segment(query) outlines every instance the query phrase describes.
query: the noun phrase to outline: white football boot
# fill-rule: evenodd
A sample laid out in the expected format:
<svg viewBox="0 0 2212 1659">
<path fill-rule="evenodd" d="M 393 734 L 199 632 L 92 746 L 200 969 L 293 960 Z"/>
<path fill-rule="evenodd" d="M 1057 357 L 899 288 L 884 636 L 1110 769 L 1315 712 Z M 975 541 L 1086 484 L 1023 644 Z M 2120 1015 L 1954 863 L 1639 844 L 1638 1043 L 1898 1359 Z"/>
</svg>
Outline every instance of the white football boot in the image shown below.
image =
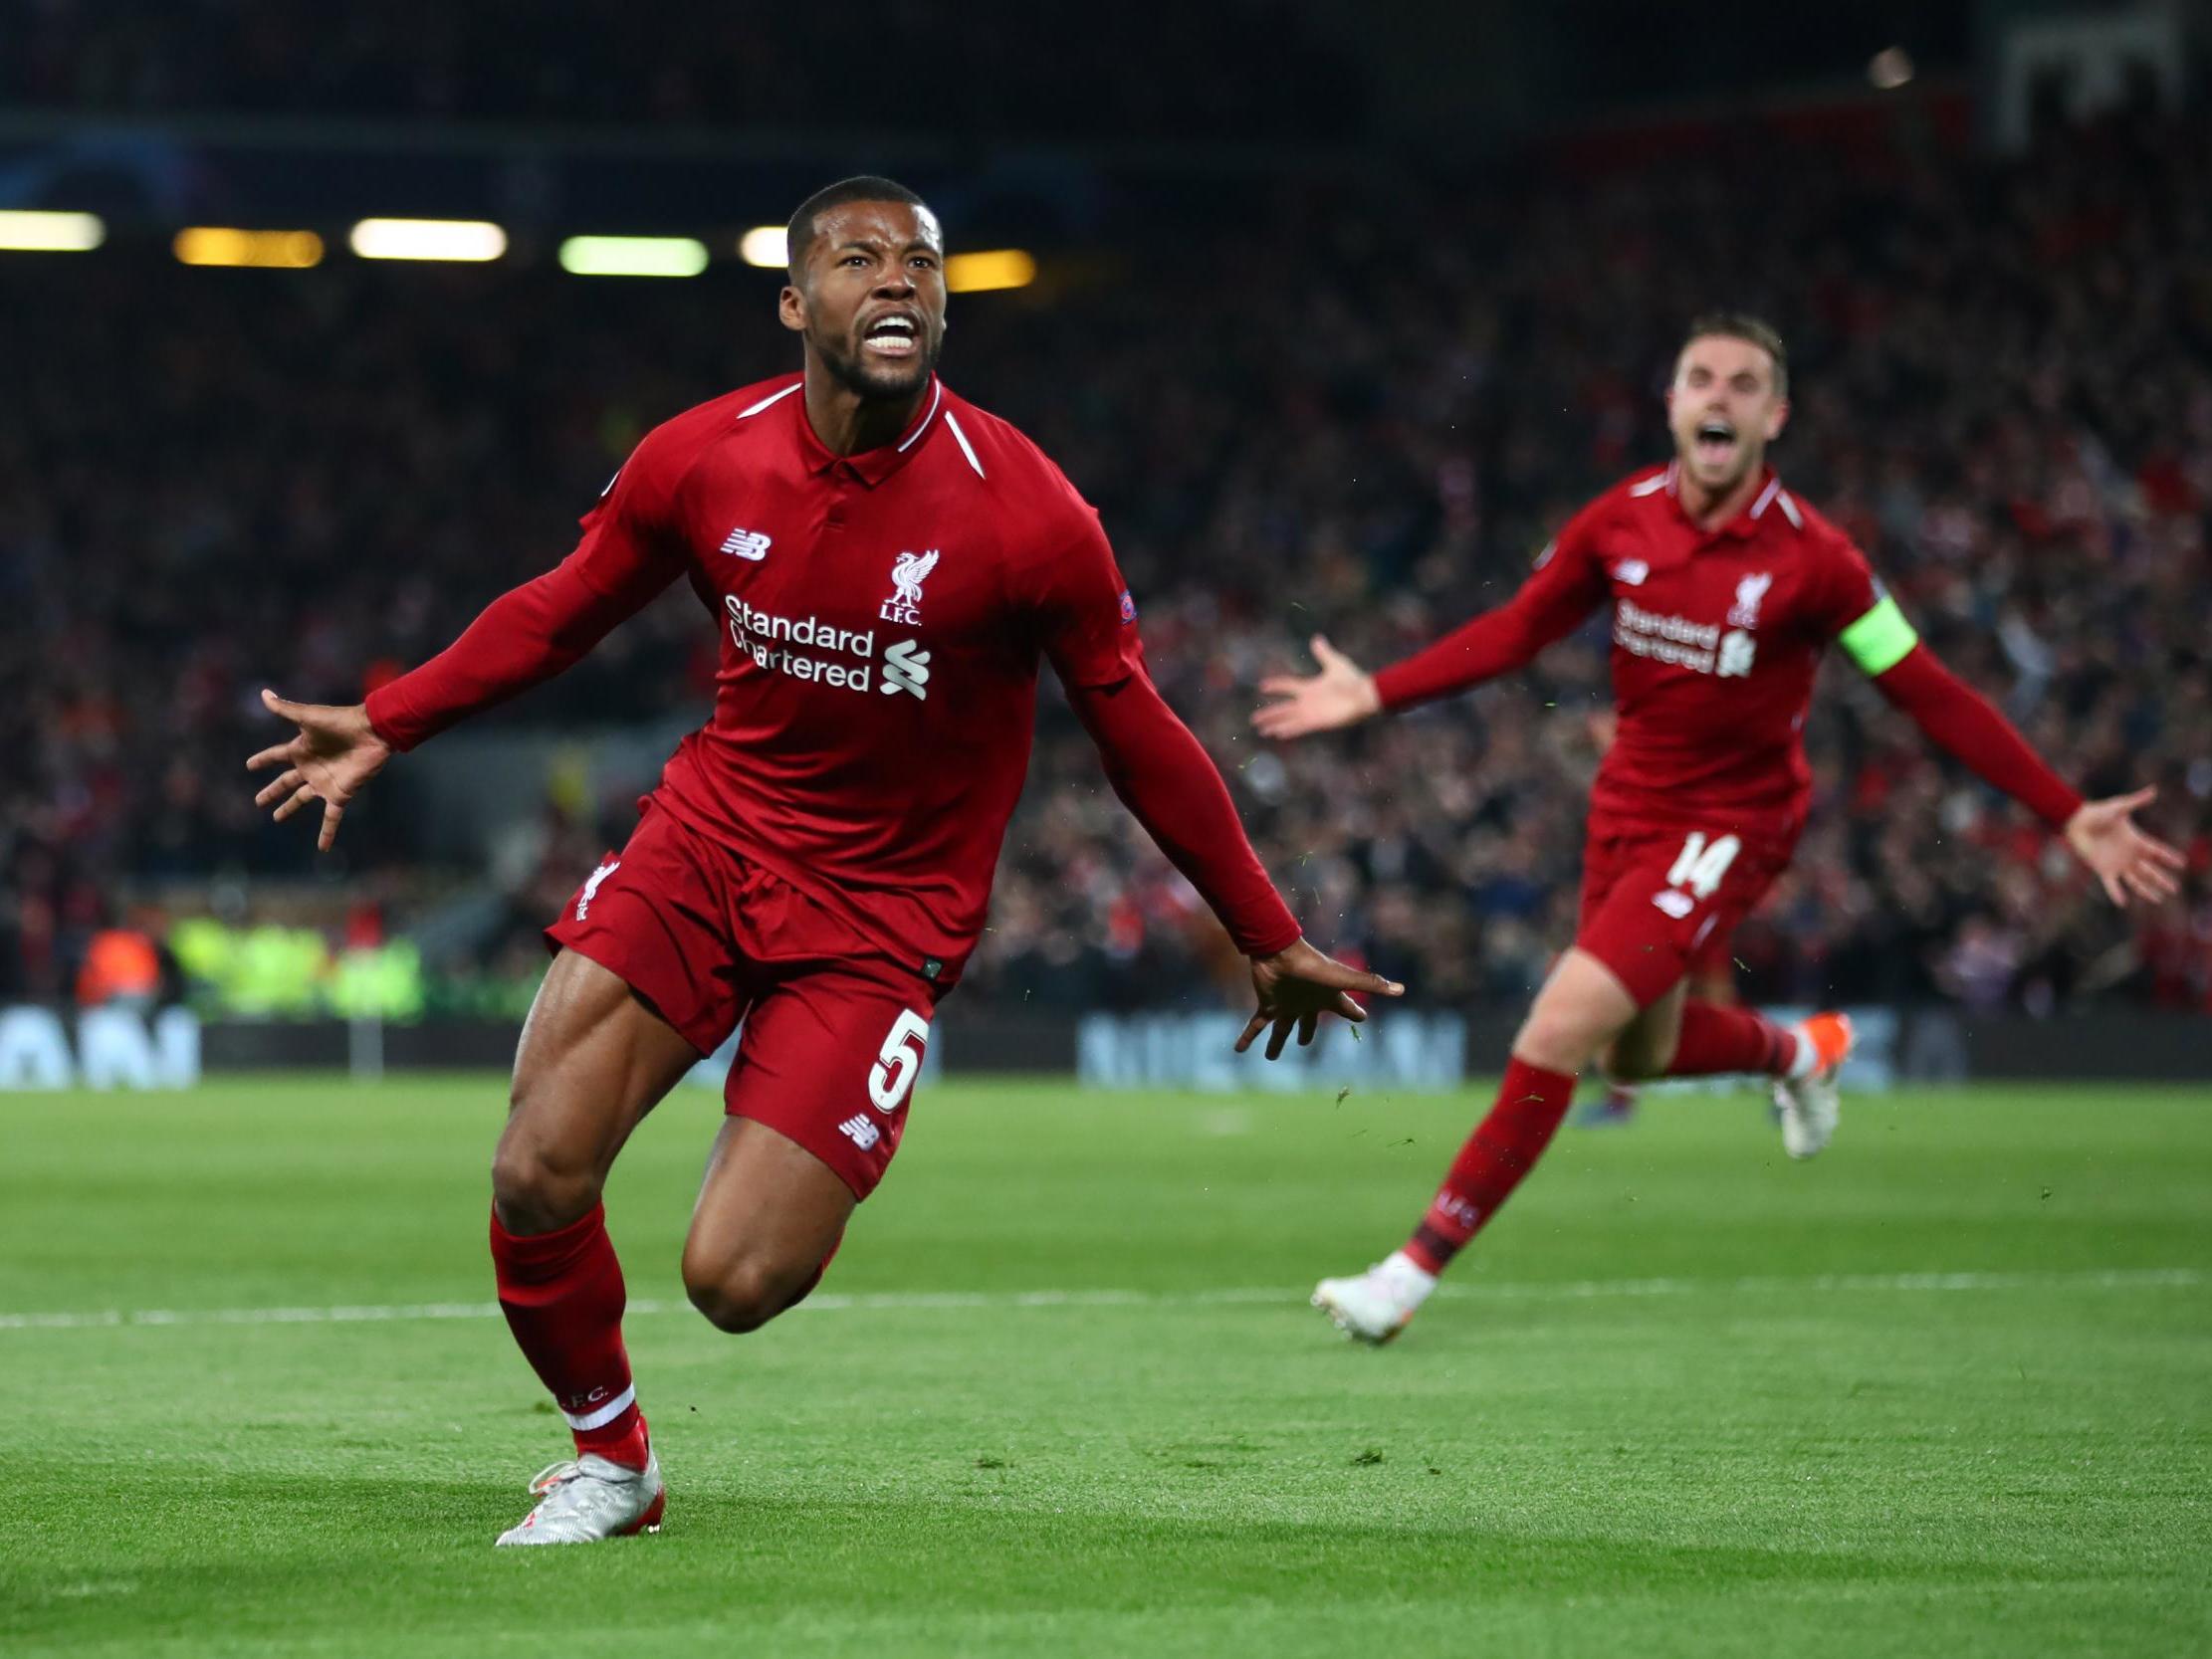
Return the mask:
<svg viewBox="0 0 2212 1659">
<path fill-rule="evenodd" d="M 656 1459 L 650 1452 L 645 1469 L 636 1470 L 587 1452 L 575 1459 L 549 1466 L 531 1483 L 530 1490 L 540 1501 L 519 1525 L 502 1534 L 496 1542 L 499 1547 L 587 1543 L 660 1531 L 666 1493 Z"/>
<path fill-rule="evenodd" d="M 1377 1347 L 1388 1343 L 1401 1334 L 1438 1283 L 1400 1250 L 1360 1275 L 1322 1280 L 1312 1294 L 1310 1305 L 1325 1312 L 1346 1337 Z"/>
<path fill-rule="evenodd" d="M 1798 1060 L 1791 1075 L 1775 1080 L 1773 1093 L 1786 1152 L 1793 1158 L 1808 1159 L 1823 1150 L 1834 1136 L 1840 1117 L 1839 1071 L 1852 1052 L 1856 1035 L 1849 1016 L 1839 1012 L 1820 1012 L 1793 1027 L 1799 1043 Z"/>
</svg>

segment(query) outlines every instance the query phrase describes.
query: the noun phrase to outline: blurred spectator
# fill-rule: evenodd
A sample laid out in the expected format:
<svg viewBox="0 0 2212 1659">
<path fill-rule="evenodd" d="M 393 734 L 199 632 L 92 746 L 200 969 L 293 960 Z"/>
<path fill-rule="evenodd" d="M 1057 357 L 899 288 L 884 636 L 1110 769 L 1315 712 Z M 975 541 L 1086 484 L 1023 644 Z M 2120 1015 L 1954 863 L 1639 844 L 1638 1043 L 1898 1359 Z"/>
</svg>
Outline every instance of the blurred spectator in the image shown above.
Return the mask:
<svg viewBox="0 0 2212 1659">
<path fill-rule="evenodd" d="M 1035 9 L 921 0 L 865 12 L 676 0 L 627 9 L 579 0 L 473 0 L 458 6 L 408 0 L 332 12 L 284 0 L 0 0 L 0 104 L 130 114 L 214 112 L 635 126 L 811 129 L 840 125 L 889 128 L 927 108 L 931 133 L 987 138 L 1292 137 L 1309 131 L 1315 109 L 1328 109 L 1336 134 L 1356 132 L 1366 99 L 1348 55 L 1331 51 L 1300 8 L 1261 0 L 1217 0 L 1204 6 L 1070 9 L 1060 31 Z M 1144 74 L 1099 75 L 1099 63 L 1143 64 Z M 1038 32 L 1082 44 L 1038 52 Z"/>
</svg>

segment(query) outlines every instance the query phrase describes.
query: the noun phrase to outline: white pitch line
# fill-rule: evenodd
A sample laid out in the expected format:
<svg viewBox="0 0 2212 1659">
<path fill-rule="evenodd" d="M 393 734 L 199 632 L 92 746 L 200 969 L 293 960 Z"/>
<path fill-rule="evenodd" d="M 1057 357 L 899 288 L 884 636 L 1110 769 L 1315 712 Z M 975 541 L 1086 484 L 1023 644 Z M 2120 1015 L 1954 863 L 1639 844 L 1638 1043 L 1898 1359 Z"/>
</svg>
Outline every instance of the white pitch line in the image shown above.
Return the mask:
<svg viewBox="0 0 2212 1659">
<path fill-rule="evenodd" d="M 1466 1283 L 1439 1286 L 1440 1296 L 1475 1300 L 1552 1301 L 1840 1292 L 1946 1293 L 2041 1289 L 2135 1289 L 2194 1288 L 2206 1283 L 2206 1274 L 2194 1268 L 2061 1272 L 1936 1272 L 1716 1279 L 1659 1278 L 1605 1281 Z M 158 1309 L 0 1314 L 0 1332 L 199 1326 L 314 1325 L 499 1319 L 502 1311 L 495 1302 L 192 1310 Z M 1037 1308 L 1164 1308 L 1302 1303 L 1305 1289 L 1243 1287 L 1181 1293 L 1110 1289 L 1043 1290 L 1023 1292 L 903 1292 L 815 1295 L 797 1312 L 956 1311 Z M 631 1317 L 686 1312 L 688 1304 L 640 1298 L 627 1304 Z"/>
</svg>

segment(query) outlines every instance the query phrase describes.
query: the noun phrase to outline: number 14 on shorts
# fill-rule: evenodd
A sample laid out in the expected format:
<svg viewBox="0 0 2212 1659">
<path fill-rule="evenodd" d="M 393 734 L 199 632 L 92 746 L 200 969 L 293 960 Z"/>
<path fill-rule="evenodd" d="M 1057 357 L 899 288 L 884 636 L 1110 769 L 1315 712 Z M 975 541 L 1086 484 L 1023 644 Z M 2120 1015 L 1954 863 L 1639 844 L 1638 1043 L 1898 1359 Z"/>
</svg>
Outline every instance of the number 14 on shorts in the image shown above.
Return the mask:
<svg viewBox="0 0 2212 1659">
<path fill-rule="evenodd" d="M 1690 832 L 1666 876 L 1668 887 L 1654 896 L 1653 904 L 1677 920 L 1687 915 L 1699 901 L 1710 897 L 1718 889 L 1742 846 L 1739 838 L 1731 833 L 1709 841 L 1703 832 Z"/>
</svg>

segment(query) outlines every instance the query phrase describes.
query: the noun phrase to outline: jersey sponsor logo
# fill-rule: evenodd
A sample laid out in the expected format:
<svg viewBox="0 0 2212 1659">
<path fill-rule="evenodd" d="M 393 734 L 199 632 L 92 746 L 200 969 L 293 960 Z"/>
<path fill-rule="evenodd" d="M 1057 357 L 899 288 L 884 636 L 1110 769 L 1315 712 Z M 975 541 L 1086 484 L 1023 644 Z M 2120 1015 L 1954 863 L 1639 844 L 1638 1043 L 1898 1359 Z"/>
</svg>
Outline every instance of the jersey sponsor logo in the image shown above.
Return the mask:
<svg viewBox="0 0 2212 1659">
<path fill-rule="evenodd" d="M 918 649 L 918 642 L 910 639 L 887 647 L 884 654 L 883 675 L 880 690 L 885 696 L 907 691 L 919 700 L 926 700 L 931 652 Z"/>
<path fill-rule="evenodd" d="M 865 693 L 874 686 L 875 631 L 853 630 L 822 622 L 816 615 L 794 618 L 765 612 L 739 596 L 730 594 L 725 600 L 733 643 L 761 669 L 802 680 Z M 859 659 L 850 663 L 833 660 L 841 655 Z"/>
<path fill-rule="evenodd" d="M 589 907 L 601 885 L 619 866 L 620 860 L 613 860 L 599 865 L 586 881 L 578 897 L 575 909 L 575 920 L 579 922 L 586 920 Z"/>
<path fill-rule="evenodd" d="M 939 562 L 940 552 L 934 549 L 924 553 L 902 551 L 896 557 L 890 574 L 894 592 L 879 609 L 879 617 L 909 627 L 921 626 L 922 584 Z"/>
<path fill-rule="evenodd" d="M 756 562 L 763 560 L 772 543 L 772 538 L 767 534 L 739 526 L 733 528 L 720 545 L 721 552 Z"/>
<path fill-rule="evenodd" d="M 1629 586 L 1640 586 L 1646 581 L 1650 573 L 1648 561 L 1632 558 L 1622 560 L 1614 565 L 1611 572 L 1615 580 Z"/>
<path fill-rule="evenodd" d="M 1613 642 L 1634 655 L 1706 674 L 1713 673 L 1720 632 L 1718 625 L 1696 623 L 1679 616 L 1649 611 L 1624 598 L 1617 605 Z"/>
<path fill-rule="evenodd" d="M 1758 624 L 1761 603 L 1773 580 L 1771 573 L 1761 572 L 1743 577 L 1736 585 L 1734 602 L 1726 618 L 1731 627 L 1745 629 L 1755 628 Z"/>
<path fill-rule="evenodd" d="M 871 1149 L 881 1138 L 882 1130 L 865 1115 L 857 1115 L 837 1125 L 838 1130 L 855 1143 L 858 1148 L 864 1151 Z"/>
<path fill-rule="evenodd" d="M 1717 677 L 1747 677 L 1751 672 L 1755 661 L 1756 641 L 1748 632 L 1733 629 L 1720 640 L 1714 671 Z"/>
</svg>

